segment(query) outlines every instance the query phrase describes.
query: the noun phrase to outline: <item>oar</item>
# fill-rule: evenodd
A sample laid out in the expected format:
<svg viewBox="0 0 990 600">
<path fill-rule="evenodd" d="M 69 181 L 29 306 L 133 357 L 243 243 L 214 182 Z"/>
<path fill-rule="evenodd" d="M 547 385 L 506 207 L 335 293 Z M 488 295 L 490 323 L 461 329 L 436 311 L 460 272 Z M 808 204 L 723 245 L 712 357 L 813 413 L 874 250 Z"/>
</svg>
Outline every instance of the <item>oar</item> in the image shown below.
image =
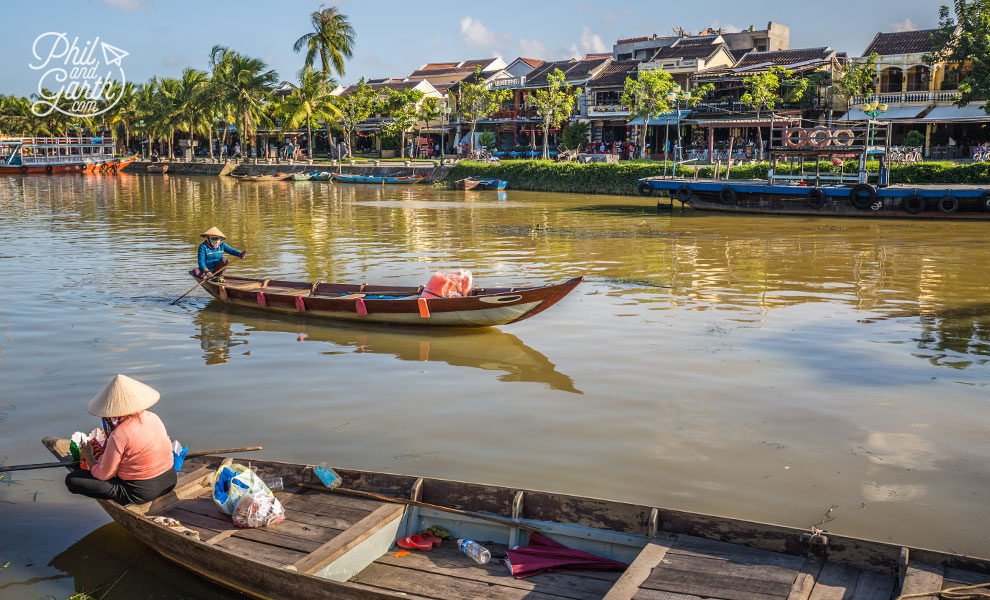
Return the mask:
<svg viewBox="0 0 990 600">
<path fill-rule="evenodd" d="M 59 462 L 43 463 L 19 465 L 6 467 L 0 465 L 0 472 L 8 472 L 39 469 L 72 466 L 78 465 L 79 461 L 71 462 Z M 191 452 L 187 453 L 186 458 L 213 455 L 219 455 L 233 453 L 263 450 L 262 446 L 253 446 L 255 447 L 232 448 Z"/>
<path fill-rule="evenodd" d="M 408 505 L 431 509 L 460 515 L 491 522 L 528 531 L 543 534 L 542 530 L 536 527 L 511 520 L 483 514 L 407 499 L 397 498 L 370 492 L 338 487 L 332 490 L 325 486 L 301 482 L 298 487 L 331 493 L 336 493 L 388 502 Z"/>
<path fill-rule="evenodd" d="M 170 305 L 173 305 L 204 283 L 206 280 L 205 278 L 199 280 L 196 284 L 185 293 L 170 303 Z M 236 260 L 240 258 L 239 256 L 236 256 L 232 259 L 225 265 L 217 271 L 214 275 L 215 276 L 220 274 Z"/>
</svg>

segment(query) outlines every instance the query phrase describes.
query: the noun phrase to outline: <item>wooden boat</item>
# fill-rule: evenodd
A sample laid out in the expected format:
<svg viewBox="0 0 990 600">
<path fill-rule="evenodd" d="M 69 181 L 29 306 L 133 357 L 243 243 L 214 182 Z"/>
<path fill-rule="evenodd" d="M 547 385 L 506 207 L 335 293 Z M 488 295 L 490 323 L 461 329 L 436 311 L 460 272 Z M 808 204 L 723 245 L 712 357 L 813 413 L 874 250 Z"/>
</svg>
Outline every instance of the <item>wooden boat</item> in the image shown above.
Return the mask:
<svg viewBox="0 0 990 600">
<path fill-rule="evenodd" d="M 296 173 L 291 175 L 294 181 L 308 181 L 312 178 L 312 174 L 308 173 Z"/>
<path fill-rule="evenodd" d="M 284 181 L 292 178 L 292 174 L 283 174 L 279 173 L 274 175 L 232 175 L 236 180 L 242 182 L 253 182 L 276 181 Z"/>
<path fill-rule="evenodd" d="M 469 178 L 466 178 L 455 181 L 455 188 L 459 190 L 472 190 L 482 186 L 482 181 Z"/>
<path fill-rule="evenodd" d="M 711 598 L 725 600 L 890 600 L 898 594 L 930 594 L 933 600 L 942 589 L 990 582 L 990 560 L 832 534 L 636 504 L 432 478 L 336 468 L 344 483 L 332 493 L 322 487 L 311 466 L 238 457 L 231 460 L 250 466 L 263 478 L 282 477 L 285 490 L 275 493 L 286 510 L 285 520 L 261 529 L 238 529 L 213 503 L 208 477 L 225 459 L 217 456 L 188 459 L 173 491 L 149 503 L 124 506 L 105 500 L 97 501 L 116 522 L 162 556 L 199 575 L 254 598 L 307 599 L 509 598 L 638 600 Z M 498 559 L 480 566 L 461 554 L 450 540 L 428 552 L 399 553 L 394 541 L 439 524 L 456 537 L 493 541 L 492 553 L 526 543 L 534 530 L 568 547 L 630 564 L 624 572 L 580 571 L 543 573 L 517 580 Z M 70 462 L 69 439 L 45 438 L 42 443 L 60 460 Z M 167 527 L 160 518 L 174 518 L 182 527 Z"/>
<path fill-rule="evenodd" d="M 860 124 L 808 128 L 786 125 L 772 128 L 770 164 L 767 181 L 718 179 L 646 178 L 637 181 L 640 194 L 649 195 L 659 191 L 695 209 L 727 212 L 788 215 L 965 220 L 990 220 L 990 185 L 920 185 L 891 183 L 887 161 L 891 124 L 871 121 Z M 828 158 L 838 163 L 852 157 L 858 160 L 858 170 L 854 172 L 821 172 L 820 161 Z M 877 161 L 880 171 L 871 174 L 867 168 L 868 160 Z"/>
<path fill-rule="evenodd" d="M 338 173 L 334 173 L 333 178 L 338 181 L 344 183 L 358 183 L 381 184 L 385 183 L 392 184 L 414 184 L 423 180 L 428 175 L 425 173 L 418 175 L 402 177 L 376 176 L 369 176 L 353 175 Z"/>
<path fill-rule="evenodd" d="M 468 296 L 456 298 L 421 298 L 424 287 L 409 287 L 297 282 L 268 279 L 226 277 L 223 283 L 204 281 L 202 287 L 218 300 L 232 305 L 253 307 L 279 313 L 299 313 L 318 318 L 394 324 L 461 327 L 484 327 L 508 324 L 528 318 L 547 309 L 573 290 L 584 278 L 578 277 L 561 283 L 534 287 L 474 288 Z"/>
<path fill-rule="evenodd" d="M 325 172 L 313 173 L 310 180 L 314 181 L 329 181 L 332 177 L 332 173 L 324 171 Z"/>
<path fill-rule="evenodd" d="M 157 173 L 164 174 L 168 172 L 169 166 L 168 164 L 160 164 L 156 165 L 150 165 L 146 168 L 148 173 L 159 174 Z"/>
<path fill-rule="evenodd" d="M 506 180 L 502 180 L 493 178 L 480 179 L 479 182 L 485 189 L 492 190 L 503 190 L 507 188 L 508 183 Z"/>
<path fill-rule="evenodd" d="M 23 137 L 14 138 L 0 137 L 0 174 L 41 174 L 94 172 L 115 173 L 138 158 L 136 154 L 124 157 L 115 156 L 115 143 L 112 137 L 54 138 L 45 138 Z"/>
</svg>

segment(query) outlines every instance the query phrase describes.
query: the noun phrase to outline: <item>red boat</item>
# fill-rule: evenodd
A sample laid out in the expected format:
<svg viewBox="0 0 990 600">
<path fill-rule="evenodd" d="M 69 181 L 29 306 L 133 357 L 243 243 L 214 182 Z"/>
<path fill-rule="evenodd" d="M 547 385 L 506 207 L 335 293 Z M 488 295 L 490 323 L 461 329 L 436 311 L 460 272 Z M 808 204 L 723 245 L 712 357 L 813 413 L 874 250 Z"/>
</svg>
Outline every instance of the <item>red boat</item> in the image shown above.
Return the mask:
<svg viewBox="0 0 990 600">
<path fill-rule="evenodd" d="M 0 174 L 50 174 L 55 173 L 112 172 L 117 171 L 136 159 L 136 155 L 124 157 L 115 156 L 115 145 L 112 138 L 91 137 L 79 138 L 0 138 Z"/>
</svg>

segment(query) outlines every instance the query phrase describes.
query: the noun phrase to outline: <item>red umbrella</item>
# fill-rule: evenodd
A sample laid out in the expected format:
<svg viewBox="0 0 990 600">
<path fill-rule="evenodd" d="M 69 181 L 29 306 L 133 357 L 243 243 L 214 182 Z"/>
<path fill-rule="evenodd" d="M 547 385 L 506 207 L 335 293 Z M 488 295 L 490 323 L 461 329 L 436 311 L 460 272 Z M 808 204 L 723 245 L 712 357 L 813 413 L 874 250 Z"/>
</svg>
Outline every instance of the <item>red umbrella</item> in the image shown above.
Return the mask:
<svg viewBox="0 0 990 600">
<path fill-rule="evenodd" d="M 510 572 L 518 578 L 528 577 L 545 571 L 550 572 L 573 570 L 588 571 L 623 571 L 629 566 L 625 563 L 605 558 L 579 550 L 568 548 L 540 534 L 532 533 L 528 546 L 507 550 Z"/>
</svg>

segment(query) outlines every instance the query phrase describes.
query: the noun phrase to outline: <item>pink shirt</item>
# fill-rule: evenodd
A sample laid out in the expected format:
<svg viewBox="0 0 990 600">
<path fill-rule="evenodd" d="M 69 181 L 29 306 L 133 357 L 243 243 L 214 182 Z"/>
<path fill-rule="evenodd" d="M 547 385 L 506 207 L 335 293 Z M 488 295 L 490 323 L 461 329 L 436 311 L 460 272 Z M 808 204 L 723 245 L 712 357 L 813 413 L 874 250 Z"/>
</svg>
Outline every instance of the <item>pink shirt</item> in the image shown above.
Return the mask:
<svg viewBox="0 0 990 600">
<path fill-rule="evenodd" d="M 105 450 L 96 466 L 91 468 L 91 472 L 94 477 L 101 480 L 107 480 L 115 476 L 125 480 L 144 480 L 151 479 L 173 468 L 173 457 L 171 443 L 164 425 L 158 416 L 148 410 L 124 418 L 109 436 Z"/>
</svg>

